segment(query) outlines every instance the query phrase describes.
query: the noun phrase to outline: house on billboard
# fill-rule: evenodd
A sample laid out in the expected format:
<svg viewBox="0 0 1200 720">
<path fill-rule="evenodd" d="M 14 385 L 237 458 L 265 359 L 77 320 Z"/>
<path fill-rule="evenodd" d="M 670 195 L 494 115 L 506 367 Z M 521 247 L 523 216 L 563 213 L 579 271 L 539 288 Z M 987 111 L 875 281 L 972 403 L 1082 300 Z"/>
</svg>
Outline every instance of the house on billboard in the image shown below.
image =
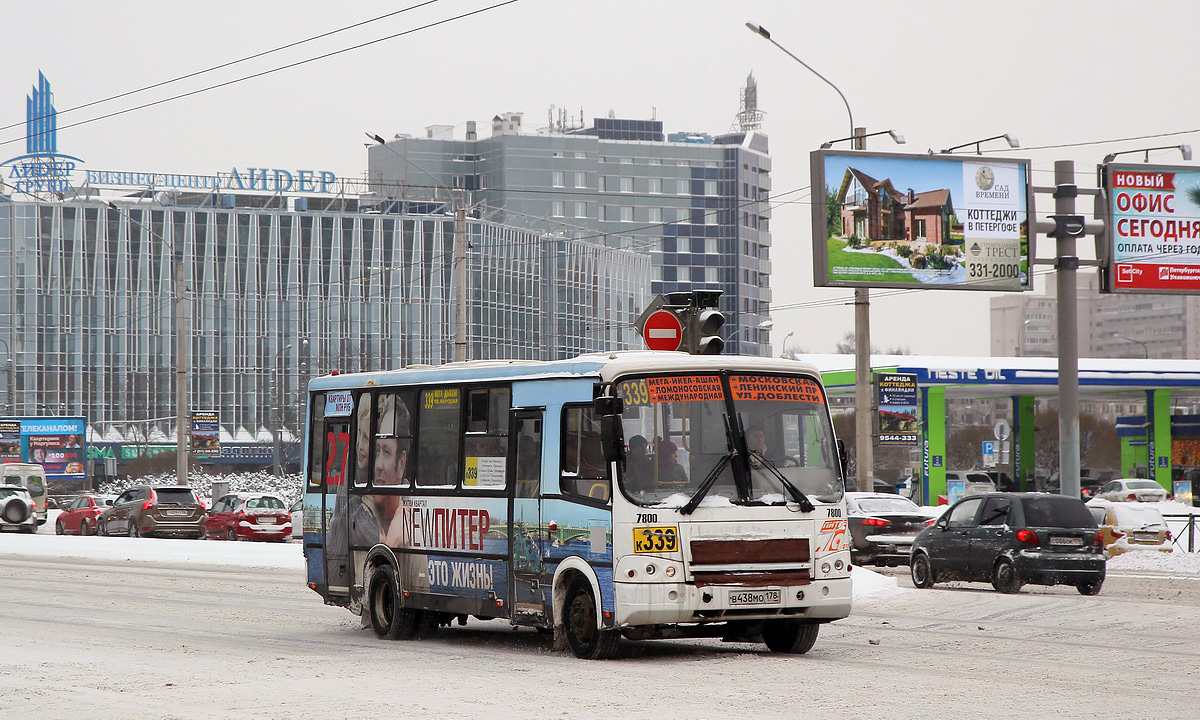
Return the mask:
<svg viewBox="0 0 1200 720">
<path fill-rule="evenodd" d="M 916 193 L 911 188 L 903 192 L 896 189 L 890 179 L 878 180 L 855 168 L 847 168 L 835 199 L 840 210 L 842 236 L 848 238 L 853 236 L 862 242 L 912 241 L 940 245 L 954 242 L 951 231 L 956 221 L 949 189 L 937 189 Z"/>
</svg>

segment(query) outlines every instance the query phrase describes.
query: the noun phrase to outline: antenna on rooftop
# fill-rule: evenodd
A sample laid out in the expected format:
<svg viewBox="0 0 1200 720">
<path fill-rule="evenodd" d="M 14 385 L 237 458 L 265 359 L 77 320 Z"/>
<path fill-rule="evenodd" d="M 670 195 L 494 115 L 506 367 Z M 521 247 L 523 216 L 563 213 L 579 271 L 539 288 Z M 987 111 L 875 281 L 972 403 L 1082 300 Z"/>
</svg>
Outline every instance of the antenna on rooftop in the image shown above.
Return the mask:
<svg viewBox="0 0 1200 720">
<path fill-rule="evenodd" d="M 757 83 L 751 71 L 747 78 L 746 84 L 741 90 L 740 112 L 736 115 L 735 126 L 739 131 L 745 132 L 758 129 L 762 126 L 765 116 L 765 112 L 758 109 L 757 102 Z"/>
</svg>

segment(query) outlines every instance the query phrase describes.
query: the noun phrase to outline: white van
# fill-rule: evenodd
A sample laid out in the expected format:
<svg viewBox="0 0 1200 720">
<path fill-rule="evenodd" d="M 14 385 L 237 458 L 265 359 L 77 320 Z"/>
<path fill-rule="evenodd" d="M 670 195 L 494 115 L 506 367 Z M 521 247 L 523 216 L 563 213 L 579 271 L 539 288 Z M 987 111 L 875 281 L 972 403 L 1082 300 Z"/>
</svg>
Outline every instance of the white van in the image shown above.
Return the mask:
<svg viewBox="0 0 1200 720">
<path fill-rule="evenodd" d="M 47 509 L 48 491 L 44 468 L 40 464 L 26 463 L 6 463 L 1 466 L 0 484 L 23 486 L 28 490 L 32 500 L 36 522 L 39 527 L 47 522 Z"/>
</svg>

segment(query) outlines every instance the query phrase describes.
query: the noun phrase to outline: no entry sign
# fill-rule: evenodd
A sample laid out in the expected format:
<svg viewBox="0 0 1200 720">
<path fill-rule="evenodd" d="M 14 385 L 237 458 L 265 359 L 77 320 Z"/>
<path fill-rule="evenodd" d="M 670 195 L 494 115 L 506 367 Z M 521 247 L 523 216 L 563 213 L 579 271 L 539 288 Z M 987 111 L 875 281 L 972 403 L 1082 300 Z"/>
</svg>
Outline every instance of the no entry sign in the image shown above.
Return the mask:
<svg viewBox="0 0 1200 720">
<path fill-rule="evenodd" d="M 647 347 L 652 350 L 673 351 L 678 350 L 682 344 L 683 334 L 682 324 L 674 313 L 666 310 L 660 310 L 653 313 L 646 319 L 642 331 L 643 338 Z"/>
</svg>

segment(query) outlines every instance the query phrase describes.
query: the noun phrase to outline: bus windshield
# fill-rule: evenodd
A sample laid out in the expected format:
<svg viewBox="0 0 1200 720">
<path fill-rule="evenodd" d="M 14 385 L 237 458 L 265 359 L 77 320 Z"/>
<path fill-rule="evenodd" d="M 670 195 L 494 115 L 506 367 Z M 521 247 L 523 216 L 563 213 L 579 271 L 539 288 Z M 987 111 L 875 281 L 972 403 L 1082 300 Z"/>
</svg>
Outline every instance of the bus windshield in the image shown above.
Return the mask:
<svg viewBox="0 0 1200 720">
<path fill-rule="evenodd" d="M 627 452 L 618 477 L 623 493 L 633 502 L 646 507 L 683 508 L 710 478 L 711 486 L 702 496 L 701 507 L 784 503 L 795 499 L 788 482 L 814 502 L 838 502 L 844 494 L 829 417 L 821 385 L 808 377 L 729 372 L 639 377 L 617 381 L 616 394 L 624 400 L 622 422 Z M 748 454 L 732 454 L 743 438 Z"/>
</svg>

